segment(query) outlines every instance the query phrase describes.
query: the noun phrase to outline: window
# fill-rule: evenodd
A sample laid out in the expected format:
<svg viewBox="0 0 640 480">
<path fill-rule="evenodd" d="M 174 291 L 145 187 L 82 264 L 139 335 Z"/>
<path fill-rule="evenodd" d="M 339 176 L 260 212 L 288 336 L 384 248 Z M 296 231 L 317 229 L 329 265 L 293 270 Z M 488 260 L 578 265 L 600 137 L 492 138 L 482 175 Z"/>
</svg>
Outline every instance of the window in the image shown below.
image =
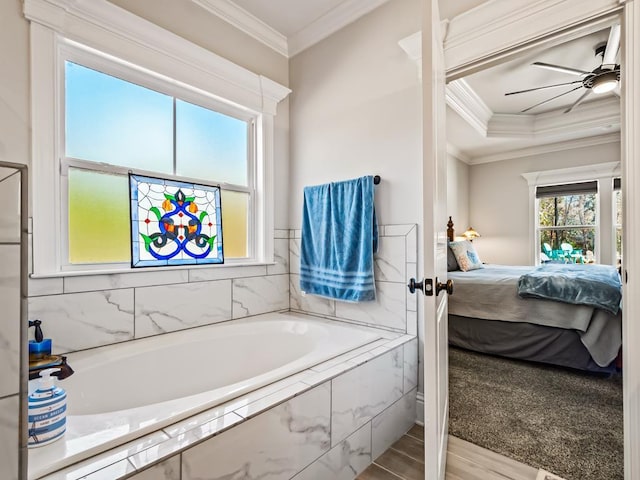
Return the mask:
<svg viewBox="0 0 640 480">
<path fill-rule="evenodd" d="M 595 262 L 595 250 L 597 219 L 597 181 L 570 184 L 537 187 L 536 192 L 538 217 L 539 247 L 544 256 L 543 261 L 580 263 Z"/>
<path fill-rule="evenodd" d="M 67 175 L 68 265 L 131 262 L 127 170 L 147 172 L 158 176 L 185 177 L 209 183 L 223 183 L 223 230 L 227 258 L 245 258 L 249 256 L 248 227 L 253 187 L 249 171 L 253 162 L 251 158 L 253 117 L 239 118 L 213 110 L 68 60 L 64 64 L 64 157 L 61 170 Z"/>
<path fill-rule="evenodd" d="M 575 167 L 524 173 L 522 175 L 529 185 L 530 217 L 531 260 L 533 264 L 552 262 L 565 262 L 615 264 L 615 210 L 614 179 L 620 175 L 620 163 L 616 161 Z"/>
<path fill-rule="evenodd" d="M 120 217 L 128 218 L 128 204 L 123 201 L 128 170 L 143 175 L 172 178 L 196 184 L 221 186 L 226 263 L 246 265 L 273 261 L 274 207 L 275 118 L 279 102 L 291 92 L 288 88 L 227 60 L 133 14 L 126 14 L 109 2 L 82 2 L 69 9 L 52 1 L 46 1 L 47 8 L 40 8 L 40 2 L 25 1 L 25 16 L 30 22 L 32 133 L 32 276 L 64 275 L 69 271 L 84 273 L 130 272 L 129 254 L 124 242 L 129 233 Z"/>
<path fill-rule="evenodd" d="M 622 223 L 623 219 L 621 182 L 621 178 L 615 178 L 613 184 L 613 189 L 614 199 L 613 203 L 614 209 L 614 223 L 615 255 L 615 266 L 620 267 L 622 263 Z"/>
</svg>

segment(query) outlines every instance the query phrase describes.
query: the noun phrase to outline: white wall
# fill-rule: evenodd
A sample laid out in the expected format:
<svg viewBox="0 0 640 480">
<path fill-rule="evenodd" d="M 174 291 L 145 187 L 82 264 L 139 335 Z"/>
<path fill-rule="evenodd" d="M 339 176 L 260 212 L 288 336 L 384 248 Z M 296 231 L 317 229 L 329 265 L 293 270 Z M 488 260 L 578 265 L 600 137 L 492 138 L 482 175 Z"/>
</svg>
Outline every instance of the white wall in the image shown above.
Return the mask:
<svg viewBox="0 0 640 480">
<path fill-rule="evenodd" d="M 29 163 L 30 143 L 29 131 L 30 127 L 29 120 L 30 116 L 29 107 L 29 36 L 28 23 L 22 16 L 22 2 L 18 0 L 3 0 L 0 4 L 0 63 L 2 70 L 0 77 L 0 161 L 25 164 Z"/>
<path fill-rule="evenodd" d="M 418 205 L 421 201 L 420 173 L 421 153 L 421 118 L 420 85 L 415 65 L 398 45 L 398 41 L 420 29 L 420 2 L 416 0 L 392 0 L 349 26 L 293 58 L 290 63 L 291 113 L 291 175 L 290 228 L 300 228 L 302 192 L 304 186 L 351 178 L 369 174 L 380 174 L 383 182 L 376 188 L 376 206 L 379 222 L 383 224 L 397 224 L 418 223 Z"/>
<path fill-rule="evenodd" d="M 221 19 L 209 13 L 191 0 L 109 0 L 110 2 L 123 8 L 162 27 L 247 69 L 266 76 L 279 83 L 287 86 L 288 80 L 288 59 L 260 42 Z"/>
<path fill-rule="evenodd" d="M 550 170 L 616 161 L 620 161 L 620 144 L 611 143 L 592 147 L 569 150 L 522 158 L 470 166 L 470 212 L 469 223 L 483 236 L 473 242 L 483 262 L 513 265 L 530 265 L 529 236 L 530 219 L 529 206 L 529 188 L 521 173 Z"/>
<path fill-rule="evenodd" d="M 379 223 L 384 225 L 421 224 L 422 176 L 421 88 L 415 64 L 398 45 L 398 41 L 420 29 L 420 0 L 392 0 L 362 18 L 293 58 L 290 63 L 291 147 L 290 228 L 300 228 L 303 186 L 319 184 L 366 175 L 380 174 L 382 181 L 376 188 L 376 209 Z M 404 283 L 384 285 L 385 289 L 399 287 L 406 310 L 416 310 L 416 297 L 407 296 L 405 285 L 411 275 L 407 267 Z M 366 314 L 368 309 L 381 310 L 385 307 L 377 300 L 374 306 L 363 305 L 361 313 Z M 418 227 L 418 253 L 422 243 L 422 229 Z M 419 252 L 416 265 L 421 272 Z M 419 350 L 421 358 L 423 347 L 421 338 Z M 418 312 L 418 327 L 422 323 Z M 292 272 L 296 269 L 292 258 Z M 402 311 L 402 303 L 395 310 Z M 424 378 L 420 369 L 419 378 Z"/>
<path fill-rule="evenodd" d="M 447 165 L 447 215 L 452 217 L 454 224 L 454 228 L 458 235 L 465 231 L 469 224 L 469 188 L 470 166 L 453 156 L 448 154 Z"/>
</svg>

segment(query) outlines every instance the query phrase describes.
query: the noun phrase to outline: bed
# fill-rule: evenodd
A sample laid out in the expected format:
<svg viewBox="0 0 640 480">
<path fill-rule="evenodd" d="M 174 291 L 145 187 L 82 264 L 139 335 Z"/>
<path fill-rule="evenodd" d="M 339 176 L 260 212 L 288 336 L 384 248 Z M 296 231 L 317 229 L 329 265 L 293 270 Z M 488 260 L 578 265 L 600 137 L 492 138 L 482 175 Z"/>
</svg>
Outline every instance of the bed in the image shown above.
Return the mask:
<svg viewBox="0 0 640 480">
<path fill-rule="evenodd" d="M 597 279 L 592 281 L 589 276 L 594 270 L 585 270 L 596 266 L 579 265 L 546 267 L 491 265 L 482 265 L 482 268 L 467 271 L 453 270 L 448 272 L 448 278 L 454 281 L 454 294 L 449 299 L 449 344 L 478 352 L 572 368 L 591 372 L 612 373 L 620 366 L 618 358 L 622 342 L 622 329 L 617 286 L 605 287 L 614 289 L 603 294 Z M 546 296 L 521 297 L 528 294 L 529 280 L 540 275 L 541 268 L 546 281 L 564 275 L 569 268 L 569 273 L 577 276 L 571 285 L 577 285 L 569 300 L 577 304 L 550 299 Z M 583 302 L 580 293 L 583 289 L 590 290 L 593 285 L 593 291 L 610 301 L 602 305 L 588 301 Z M 450 245 L 455 245 L 453 227 L 451 220 L 448 233 Z M 598 270 L 609 274 L 609 267 L 597 266 Z M 618 281 L 617 272 L 611 267 Z M 621 284 L 618 291 L 621 297 Z"/>
</svg>

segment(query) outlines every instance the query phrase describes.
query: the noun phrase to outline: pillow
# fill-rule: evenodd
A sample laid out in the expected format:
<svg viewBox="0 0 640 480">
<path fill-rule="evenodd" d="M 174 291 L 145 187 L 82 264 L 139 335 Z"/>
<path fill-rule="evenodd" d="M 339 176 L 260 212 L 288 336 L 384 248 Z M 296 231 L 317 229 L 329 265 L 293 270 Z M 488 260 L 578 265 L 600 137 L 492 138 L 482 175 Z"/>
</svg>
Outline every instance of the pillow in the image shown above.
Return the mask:
<svg viewBox="0 0 640 480">
<path fill-rule="evenodd" d="M 459 266 L 456 259 L 455 255 L 449 245 L 447 248 L 447 271 L 453 271 L 460 270 Z"/>
<path fill-rule="evenodd" d="M 451 242 L 449 245 L 455 256 L 457 262 L 461 270 L 465 272 L 467 271 L 484 268 L 484 267 L 472 243 L 466 240 L 464 241 Z"/>
</svg>

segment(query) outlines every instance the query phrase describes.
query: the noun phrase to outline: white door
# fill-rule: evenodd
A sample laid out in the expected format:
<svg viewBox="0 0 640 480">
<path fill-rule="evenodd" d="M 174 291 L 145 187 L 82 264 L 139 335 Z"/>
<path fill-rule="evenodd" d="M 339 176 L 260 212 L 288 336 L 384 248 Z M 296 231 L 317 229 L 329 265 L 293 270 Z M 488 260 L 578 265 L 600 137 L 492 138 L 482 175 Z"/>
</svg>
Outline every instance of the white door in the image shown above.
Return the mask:
<svg viewBox="0 0 640 480">
<path fill-rule="evenodd" d="M 425 462 L 425 479 L 430 480 L 443 480 L 445 475 L 448 422 L 448 351 L 447 294 L 445 290 L 438 292 L 437 283 L 445 284 L 447 280 L 446 258 L 447 252 L 446 223 L 446 145 L 445 122 L 446 118 L 444 57 L 437 0 L 425 0 L 423 5 L 422 42 L 423 116 L 423 269 L 425 279 L 425 294 L 423 298 L 424 346 Z M 433 282 L 432 293 L 427 287 L 429 279 Z"/>
</svg>

